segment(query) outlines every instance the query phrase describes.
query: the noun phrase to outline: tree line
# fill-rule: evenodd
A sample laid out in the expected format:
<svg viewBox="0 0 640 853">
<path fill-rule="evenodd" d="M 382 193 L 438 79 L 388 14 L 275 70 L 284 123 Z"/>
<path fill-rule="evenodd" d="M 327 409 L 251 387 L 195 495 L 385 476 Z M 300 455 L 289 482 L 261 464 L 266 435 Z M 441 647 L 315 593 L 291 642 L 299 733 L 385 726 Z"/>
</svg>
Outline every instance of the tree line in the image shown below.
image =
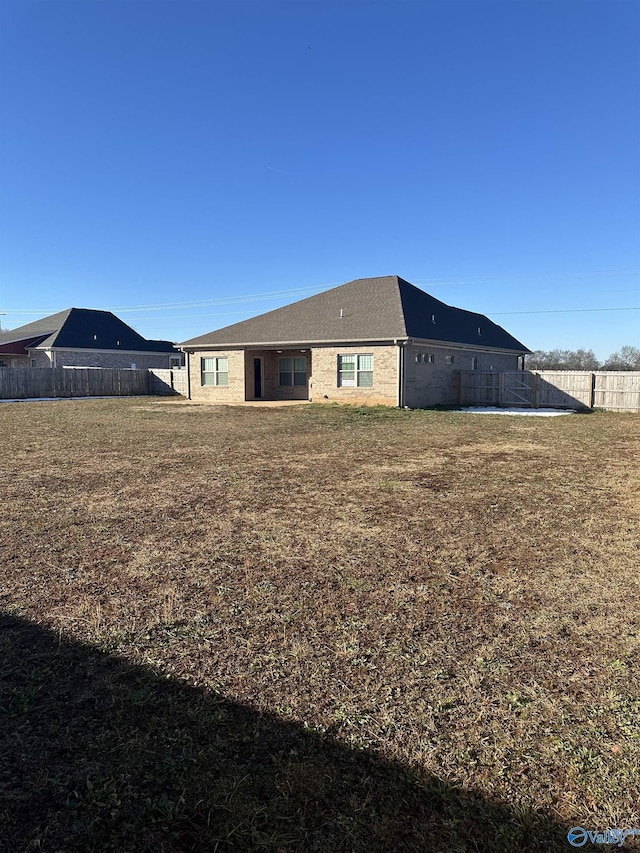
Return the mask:
<svg viewBox="0 0 640 853">
<path fill-rule="evenodd" d="M 574 351 L 570 350 L 557 349 L 549 351 L 537 350 L 526 356 L 525 365 L 526 369 L 541 370 L 589 370 L 640 371 L 640 348 L 625 344 L 620 350 L 613 353 L 603 362 L 599 361 L 592 350 L 579 349 Z"/>
</svg>

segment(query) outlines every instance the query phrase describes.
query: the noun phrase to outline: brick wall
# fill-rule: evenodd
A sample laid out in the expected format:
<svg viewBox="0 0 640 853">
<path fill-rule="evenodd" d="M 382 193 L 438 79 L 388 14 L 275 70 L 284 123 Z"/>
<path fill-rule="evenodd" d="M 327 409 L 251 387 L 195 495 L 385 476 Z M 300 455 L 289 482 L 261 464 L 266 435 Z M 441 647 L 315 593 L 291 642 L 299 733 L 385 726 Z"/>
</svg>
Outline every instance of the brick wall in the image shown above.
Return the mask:
<svg viewBox="0 0 640 853">
<path fill-rule="evenodd" d="M 29 365 L 38 368 L 50 368 L 53 366 L 49 352 L 33 349 L 29 351 L 30 358 L 29 361 Z"/>
<path fill-rule="evenodd" d="M 341 402 L 359 405 L 398 405 L 398 346 L 391 345 L 318 346 L 304 352 L 300 349 L 290 350 L 214 350 L 190 354 L 191 399 L 223 403 L 235 403 L 255 399 L 254 358 L 262 358 L 263 400 L 278 400 L 311 399 L 315 402 Z M 458 403 L 456 372 L 472 369 L 472 358 L 477 358 L 477 370 L 518 370 L 518 356 L 448 347 L 411 344 L 405 347 L 405 385 L 404 406 L 421 407 Z M 373 354 L 373 388 L 338 387 L 338 357 L 342 354 Z M 309 386 L 279 386 L 279 360 L 284 357 L 291 358 L 306 357 L 308 366 Z M 227 357 L 229 366 L 228 386 L 202 386 L 201 381 L 201 361 L 202 357 Z M 422 361 L 424 354 L 433 354 L 433 363 Z"/>
<path fill-rule="evenodd" d="M 18 355 L 10 353 L 6 353 L 0 352 L 0 367 L 19 368 L 26 368 L 30 367 L 30 361 L 28 356 L 24 355 Z"/>
<path fill-rule="evenodd" d="M 191 399 L 195 401 L 226 403 L 233 403 L 245 401 L 245 354 L 243 350 L 212 350 L 188 353 L 191 390 Z M 203 386 L 201 375 L 201 359 L 210 357 L 226 357 L 228 361 L 228 386 Z"/>
<path fill-rule="evenodd" d="M 359 345 L 357 346 L 325 347 L 313 347 L 312 352 L 312 372 L 310 396 L 314 402 L 341 402 L 362 405 L 398 405 L 398 347 L 393 345 Z M 339 354 L 373 354 L 373 388 L 338 387 L 338 358 Z"/>
<path fill-rule="evenodd" d="M 137 369 L 170 368 L 170 354 L 165 352 L 152 353 L 146 352 L 122 352 L 107 350 L 66 350 L 55 348 L 55 366 L 115 368 L 130 369 L 133 363 Z M 34 366 L 49 368 L 54 366 L 52 352 L 48 350 L 31 349 L 29 354 L 36 362 Z"/>
<path fill-rule="evenodd" d="M 473 369 L 472 359 L 477 358 L 477 371 L 510 371 L 518 369 L 518 356 L 501 353 L 467 350 L 451 347 L 433 346 L 409 343 L 406 347 L 405 358 L 405 386 L 404 405 L 415 408 L 439 405 L 449 405 L 458 403 L 457 371 Z M 433 363 L 423 361 L 423 355 L 433 355 Z M 420 360 L 416 362 L 416 356 L 420 356 Z M 447 362 L 447 357 L 451 358 L 452 362 Z"/>
</svg>

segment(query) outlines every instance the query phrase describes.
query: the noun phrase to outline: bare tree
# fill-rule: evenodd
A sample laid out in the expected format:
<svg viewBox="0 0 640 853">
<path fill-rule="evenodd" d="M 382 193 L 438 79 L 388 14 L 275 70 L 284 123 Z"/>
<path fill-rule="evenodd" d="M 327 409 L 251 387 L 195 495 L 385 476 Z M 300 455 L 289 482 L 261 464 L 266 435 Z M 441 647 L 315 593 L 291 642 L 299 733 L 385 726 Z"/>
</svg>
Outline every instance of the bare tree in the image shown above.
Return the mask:
<svg viewBox="0 0 640 853">
<path fill-rule="evenodd" d="M 600 364 L 592 350 L 579 349 L 575 351 L 558 349 L 550 351 L 535 351 L 526 357 L 525 365 L 528 369 L 549 370 L 596 370 L 600 368 Z"/>
<path fill-rule="evenodd" d="M 603 365 L 603 369 L 608 370 L 625 370 L 636 371 L 640 370 L 640 348 L 630 345 L 626 345 L 621 347 L 619 351 L 612 353 Z"/>
</svg>

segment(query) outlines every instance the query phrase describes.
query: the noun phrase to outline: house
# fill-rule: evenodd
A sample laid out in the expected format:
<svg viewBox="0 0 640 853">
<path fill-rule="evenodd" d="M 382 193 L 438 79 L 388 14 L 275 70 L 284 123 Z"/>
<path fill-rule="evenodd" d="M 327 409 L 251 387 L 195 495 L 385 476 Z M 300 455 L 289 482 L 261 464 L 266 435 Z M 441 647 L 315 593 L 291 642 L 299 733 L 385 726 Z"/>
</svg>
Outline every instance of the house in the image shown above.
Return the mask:
<svg viewBox="0 0 640 853">
<path fill-rule="evenodd" d="M 141 369 L 178 367 L 183 364 L 183 355 L 171 342 L 145 339 L 111 312 L 91 309 L 71 308 L 9 331 L 0 331 L 0 367 L 72 367 L 137 368 Z"/>
<path fill-rule="evenodd" d="M 457 373 L 464 370 L 507 371 L 520 369 L 528 348 L 483 315 L 448 306 L 396 275 L 355 280 L 289 305 L 186 341 L 179 346 L 187 355 L 190 400 L 232 402 L 251 400 L 305 400 L 420 407 L 457 402 Z"/>
</svg>

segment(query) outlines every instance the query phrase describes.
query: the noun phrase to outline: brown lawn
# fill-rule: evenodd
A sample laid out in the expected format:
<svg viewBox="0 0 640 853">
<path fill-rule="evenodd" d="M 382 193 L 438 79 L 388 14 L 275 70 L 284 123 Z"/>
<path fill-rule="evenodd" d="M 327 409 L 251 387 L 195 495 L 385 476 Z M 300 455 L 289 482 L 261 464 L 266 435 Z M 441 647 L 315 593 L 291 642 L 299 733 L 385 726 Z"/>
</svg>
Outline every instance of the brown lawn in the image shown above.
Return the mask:
<svg viewBox="0 0 640 853">
<path fill-rule="evenodd" d="M 2 404 L 0 606 L 3 612 L 0 715 L 0 848 L 10 850 L 567 850 L 566 828 L 640 827 L 640 475 L 640 416 L 600 413 L 545 419 L 310 405 L 277 409 L 213 407 L 136 399 Z"/>
</svg>

